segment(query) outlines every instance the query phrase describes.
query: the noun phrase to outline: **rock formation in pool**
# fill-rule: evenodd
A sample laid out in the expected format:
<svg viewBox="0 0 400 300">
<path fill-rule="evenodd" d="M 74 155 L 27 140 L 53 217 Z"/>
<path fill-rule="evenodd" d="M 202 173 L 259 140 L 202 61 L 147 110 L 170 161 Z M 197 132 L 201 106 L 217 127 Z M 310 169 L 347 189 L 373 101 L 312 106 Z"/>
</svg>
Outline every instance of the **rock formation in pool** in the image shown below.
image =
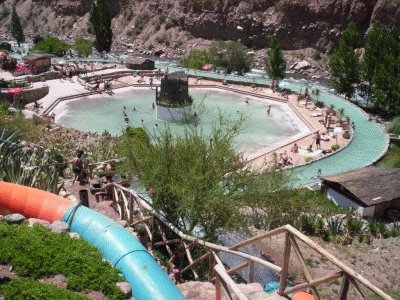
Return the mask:
<svg viewBox="0 0 400 300">
<path fill-rule="evenodd" d="M 189 94 L 188 83 L 188 76 L 182 71 L 166 74 L 161 81 L 161 89 L 159 93 L 157 90 L 156 97 L 157 118 L 167 121 L 180 122 L 185 122 L 190 121 L 193 117 L 192 107 L 193 99 Z"/>
</svg>

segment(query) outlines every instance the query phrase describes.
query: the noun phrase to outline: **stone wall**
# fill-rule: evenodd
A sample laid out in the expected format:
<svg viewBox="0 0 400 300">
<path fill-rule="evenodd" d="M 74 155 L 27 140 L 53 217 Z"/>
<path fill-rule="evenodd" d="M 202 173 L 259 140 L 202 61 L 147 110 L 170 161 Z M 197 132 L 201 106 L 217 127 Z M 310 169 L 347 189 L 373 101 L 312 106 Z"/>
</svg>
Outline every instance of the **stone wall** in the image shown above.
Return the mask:
<svg viewBox="0 0 400 300">
<path fill-rule="evenodd" d="M 49 87 L 47 86 L 42 86 L 42 87 L 31 89 L 26 89 L 22 91 L 20 99 L 20 103 L 24 106 L 29 103 L 31 103 L 39 100 L 45 96 L 49 93 Z M 8 89 L 4 89 L 0 91 L 0 100 L 7 101 L 11 100 L 8 93 Z"/>
<path fill-rule="evenodd" d="M 38 75 L 34 75 L 27 77 L 27 80 L 30 82 L 38 82 L 43 81 L 43 78 L 44 76 L 44 80 L 48 80 L 57 79 L 59 78 L 59 73 L 56 71 L 49 71 Z"/>
</svg>

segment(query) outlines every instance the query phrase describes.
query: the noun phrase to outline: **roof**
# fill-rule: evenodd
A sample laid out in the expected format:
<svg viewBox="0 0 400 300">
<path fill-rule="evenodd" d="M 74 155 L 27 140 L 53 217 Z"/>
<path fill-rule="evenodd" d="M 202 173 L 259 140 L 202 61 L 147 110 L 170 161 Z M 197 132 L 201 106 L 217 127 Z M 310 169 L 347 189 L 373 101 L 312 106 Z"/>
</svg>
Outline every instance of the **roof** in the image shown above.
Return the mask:
<svg viewBox="0 0 400 300">
<path fill-rule="evenodd" d="M 126 63 L 131 64 L 141 64 L 146 62 L 147 61 L 152 61 L 152 62 L 154 61 L 146 58 L 138 57 L 131 57 L 126 59 Z"/>
<path fill-rule="evenodd" d="M 400 199 L 400 168 L 387 168 L 367 167 L 331 176 L 322 177 L 323 184 L 329 184 L 334 186 L 347 193 L 352 195 L 356 201 L 360 203 L 364 206 L 372 206 L 383 202 L 387 202 L 396 199 Z"/>
<path fill-rule="evenodd" d="M 187 76 L 185 72 L 183 71 L 176 71 L 178 72 L 169 73 L 166 75 L 166 79 L 174 80 L 178 80 L 187 81 Z"/>
<path fill-rule="evenodd" d="M 22 58 L 25 60 L 36 60 L 50 58 L 54 57 L 54 55 L 50 54 L 31 54 Z"/>
</svg>

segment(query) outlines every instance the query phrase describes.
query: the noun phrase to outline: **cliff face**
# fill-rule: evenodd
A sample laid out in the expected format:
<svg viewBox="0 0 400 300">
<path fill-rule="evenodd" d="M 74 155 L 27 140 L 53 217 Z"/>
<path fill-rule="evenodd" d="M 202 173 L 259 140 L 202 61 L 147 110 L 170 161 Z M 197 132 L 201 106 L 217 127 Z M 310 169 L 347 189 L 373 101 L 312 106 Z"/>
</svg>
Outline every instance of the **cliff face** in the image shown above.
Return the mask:
<svg viewBox="0 0 400 300">
<path fill-rule="evenodd" d="M 271 36 L 276 35 L 284 49 L 298 49 L 312 47 L 324 52 L 330 52 L 336 44 L 341 33 L 351 21 L 355 23 L 361 34 L 365 34 L 371 26 L 378 24 L 393 26 L 400 26 L 400 1 L 396 0 L 252 0 L 245 1 L 234 0 L 112 0 L 113 24 L 116 44 L 120 43 L 159 44 L 165 43 L 175 47 L 193 38 L 233 40 L 240 40 L 249 47 L 264 48 Z M 67 36 L 79 34 L 90 36 L 87 25 L 89 0 L 20 0 L 16 6 L 28 34 L 48 31 Z M 0 11 L 10 10 L 12 0 L 0 1 Z M 0 22 L 2 33 L 7 32 L 8 16 L 4 16 Z"/>
</svg>

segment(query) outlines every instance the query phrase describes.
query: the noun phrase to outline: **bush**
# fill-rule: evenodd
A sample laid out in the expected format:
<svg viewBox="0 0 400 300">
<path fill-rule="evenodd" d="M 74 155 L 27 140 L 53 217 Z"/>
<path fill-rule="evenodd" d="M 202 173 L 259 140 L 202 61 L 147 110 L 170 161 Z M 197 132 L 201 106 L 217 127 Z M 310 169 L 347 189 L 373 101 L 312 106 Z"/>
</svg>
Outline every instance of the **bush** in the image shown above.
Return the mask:
<svg viewBox="0 0 400 300">
<path fill-rule="evenodd" d="M 56 37 L 47 37 L 47 38 L 41 41 L 32 48 L 33 53 L 34 52 L 39 52 L 52 54 L 57 55 L 63 55 L 69 48 L 70 50 L 70 45 L 62 41 Z"/>
<path fill-rule="evenodd" d="M 387 128 L 387 132 L 390 133 L 395 134 L 399 134 L 400 136 L 400 116 L 396 116 L 388 125 Z"/>
<path fill-rule="evenodd" d="M 181 64 L 184 68 L 197 69 L 201 69 L 203 65 L 210 64 L 212 59 L 208 51 L 203 49 L 193 49 L 188 56 L 184 58 L 181 60 Z"/>
<path fill-rule="evenodd" d="M 305 162 L 309 162 L 315 159 L 313 158 L 315 157 L 310 156 L 306 156 L 308 157 L 305 157 Z"/>
<path fill-rule="evenodd" d="M 351 136 L 350 135 L 349 131 L 345 131 L 342 136 L 343 136 L 344 139 L 350 139 Z"/>
<path fill-rule="evenodd" d="M 238 42 L 230 41 L 225 42 L 223 41 L 216 41 L 218 42 L 213 42 L 212 46 L 209 50 L 209 53 L 212 59 L 212 63 L 216 66 L 224 68 L 230 73 L 235 71 L 241 74 L 250 70 L 251 61 L 251 57 L 247 54 L 247 50 L 245 46 Z"/>
<path fill-rule="evenodd" d="M 317 233 L 318 229 L 318 220 L 316 216 L 317 215 L 304 214 L 299 217 L 295 224 L 297 228 L 298 228 L 304 232 L 309 235 L 314 235 Z"/>
<path fill-rule="evenodd" d="M 313 55 L 313 59 L 316 60 L 321 60 L 322 59 L 321 54 L 318 50 L 316 50 Z"/>
<path fill-rule="evenodd" d="M 363 234 L 365 230 L 365 228 L 364 224 L 362 220 L 354 217 L 352 217 L 347 221 L 346 226 L 346 227 L 348 231 L 351 236 L 359 236 Z"/>
<path fill-rule="evenodd" d="M 81 56 L 87 56 L 91 54 L 93 49 L 93 43 L 89 40 L 83 38 L 79 36 L 75 39 L 75 43 L 73 47 L 76 52 L 77 50 L 78 55 Z"/>
<path fill-rule="evenodd" d="M 338 150 L 340 147 L 340 145 L 336 144 L 335 144 L 331 146 L 331 149 L 334 151 Z"/>
</svg>

